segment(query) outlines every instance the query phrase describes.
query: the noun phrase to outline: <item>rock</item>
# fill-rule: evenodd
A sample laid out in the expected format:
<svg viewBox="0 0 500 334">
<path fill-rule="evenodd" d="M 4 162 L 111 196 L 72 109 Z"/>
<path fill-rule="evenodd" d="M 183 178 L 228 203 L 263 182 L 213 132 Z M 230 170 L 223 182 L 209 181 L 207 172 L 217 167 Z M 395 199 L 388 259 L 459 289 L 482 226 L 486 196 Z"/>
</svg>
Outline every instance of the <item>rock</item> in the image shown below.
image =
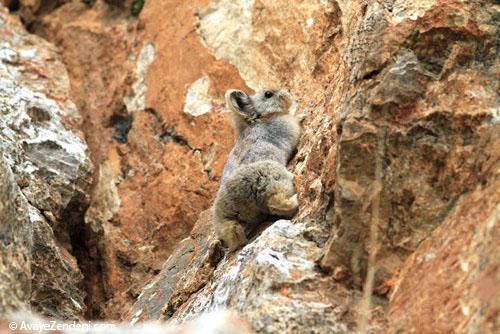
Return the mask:
<svg viewBox="0 0 500 334">
<path fill-rule="evenodd" d="M 248 86 L 254 88 L 276 84 L 288 86 L 298 98 L 298 112 L 303 118 L 303 133 L 298 151 L 290 166 L 295 175 L 301 206 L 298 215 L 290 222 L 276 221 L 237 254 L 227 255 L 217 264 L 209 264 L 211 238 L 185 240 L 152 283 L 148 285 L 129 314 L 129 320 L 168 319 L 172 322 L 183 322 L 198 314 L 222 307 L 235 309 L 260 332 L 303 331 L 311 329 L 317 332 L 349 332 L 360 326 L 374 332 L 419 330 L 417 320 L 421 315 L 446 332 L 460 331 L 461 322 L 469 316 L 457 314 L 454 302 L 440 313 L 425 315 L 419 306 L 428 302 L 438 309 L 443 300 L 423 293 L 413 299 L 406 299 L 425 276 L 430 287 L 435 267 L 418 268 L 414 258 L 426 240 L 440 244 L 446 226 L 461 224 L 459 210 L 466 210 L 465 203 L 498 186 L 498 179 L 487 176 L 488 166 L 497 166 L 498 159 L 491 149 L 497 140 L 492 134 L 498 130 L 498 93 L 495 9 L 479 2 L 435 1 L 418 4 L 408 1 L 346 1 L 293 3 L 286 1 L 229 1 L 212 1 L 198 11 L 198 33 L 216 57 L 234 65 Z M 454 263 L 443 263 L 443 277 L 464 277 Z M 498 312 L 498 306 L 490 300 L 483 303 L 486 315 Z M 481 330 L 489 331 L 497 325 L 490 318 L 482 317 Z M 483 274 L 495 272 L 496 262 L 492 257 Z M 489 205 L 484 214 L 485 225 L 494 210 Z M 449 327 L 443 327 L 439 320 L 453 317 Z M 446 229 L 457 241 L 461 238 L 455 230 Z M 467 248 L 468 255 L 477 254 L 477 248 Z M 442 288 L 448 287 L 452 280 L 443 279 Z M 189 259 L 179 256 L 180 252 L 189 252 Z M 202 218 L 195 229 L 209 222 Z M 469 305 L 470 317 L 478 309 Z M 499 280 L 490 274 L 487 282 Z M 488 246 L 487 254 L 493 254 L 494 248 Z M 179 277 L 188 277 L 185 282 L 178 282 Z M 362 288 L 370 289 L 361 297 Z"/>
<path fill-rule="evenodd" d="M 90 228 L 86 233 L 90 238 L 84 240 L 87 256 L 85 263 L 88 278 L 87 291 L 92 317 L 118 319 L 132 304 L 140 293 L 145 282 L 153 278 L 161 269 L 164 261 L 173 251 L 178 242 L 188 236 L 199 214 L 210 206 L 225 159 L 231 144 L 232 131 L 222 106 L 225 89 L 235 87 L 246 88 L 235 69 L 225 61 L 217 61 L 203 45 L 197 34 L 191 31 L 196 20 L 194 6 L 183 1 L 172 2 L 167 5 L 147 1 L 139 19 L 131 19 L 128 11 L 118 11 L 99 0 L 90 6 L 78 1 L 63 4 L 56 9 L 42 13 L 33 23 L 33 31 L 57 45 L 69 74 L 72 85 L 71 95 L 82 115 L 84 132 L 96 167 L 96 184 L 85 220 Z M 196 108 L 194 115 L 184 112 L 190 85 L 206 76 L 202 89 L 191 101 Z M 176 6 L 182 9 L 184 20 L 178 21 Z M 179 22 L 180 26 L 171 26 L 168 22 Z M 196 106 L 203 106 L 201 115 Z M 189 102 L 185 110 L 192 109 Z"/>
<path fill-rule="evenodd" d="M 499 132 L 495 131 L 490 137 L 483 153 L 489 157 L 483 166 L 484 177 L 475 189 L 461 196 L 440 226 L 436 228 L 429 238 L 423 241 L 405 263 L 390 299 L 389 317 L 390 321 L 387 333 L 406 332 L 465 332 L 494 333 L 500 331 L 500 323 L 496 314 L 500 306 L 500 294 L 495 287 L 500 279 L 500 265 L 498 240 L 500 233 L 498 225 L 500 218 L 500 191 L 498 186 L 500 179 L 500 157 L 498 149 L 500 142 Z"/>
<path fill-rule="evenodd" d="M 1 279 L 0 290 L 0 315 L 19 309 L 27 309 L 29 306 L 31 286 L 31 270 L 30 263 L 32 244 L 32 234 L 31 223 L 29 219 L 29 213 L 28 204 L 16 183 L 10 167 L 6 163 L 2 154 L 0 158 L 0 247 L 0 275 Z"/>
<path fill-rule="evenodd" d="M 128 321 L 133 324 L 140 320 L 167 318 L 194 293 L 204 286 L 213 274 L 216 264 L 220 261 L 222 254 L 221 246 L 215 239 L 211 223 L 209 211 L 205 211 L 201 215 L 190 236 L 180 242 L 175 251 L 165 263 L 162 270 L 155 280 L 146 286 L 128 315 Z"/>
<path fill-rule="evenodd" d="M 281 220 L 274 223 L 253 242 L 246 246 L 235 256 L 225 258 L 213 273 L 213 278 L 198 292 L 194 295 L 175 313 L 174 322 L 183 323 L 202 313 L 224 308 L 234 309 L 245 316 L 259 333 L 275 333 L 288 331 L 326 333 L 347 333 L 352 315 L 341 312 L 339 306 L 349 304 L 348 298 L 352 297 L 349 291 L 331 286 L 328 281 L 321 280 L 320 275 L 316 270 L 314 261 L 318 256 L 320 249 L 315 243 L 303 236 L 309 231 L 304 223 L 293 224 L 289 221 Z M 330 288 L 334 291 L 326 297 L 320 293 Z"/>
<path fill-rule="evenodd" d="M 275 78 L 276 74 L 268 70 L 272 67 L 266 59 L 256 49 L 252 31 L 253 9 L 256 1 L 251 0 L 235 1 L 225 0 L 214 1 L 197 13 L 199 20 L 199 33 L 204 42 L 211 48 L 218 59 L 227 59 L 229 62 L 237 67 L 246 83 L 254 89 L 263 89 L 260 85 L 262 79 L 258 76 L 260 72 L 265 71 L 269 72 L 265 79 L 269 82 L 278 83 Z M 255 64 L 258 64 L 260 68 L 256 69 Z"/>
<path fill-rule="evenodd" d="M 8 193 L 1 199 L 4 210 L 1 229 L 6 232 L 6 249 L 2 248 L 3 264 L 12 275 L 17 271 L 18 278 L 16 283 L 8 284 L 14 276 L 8 276 L 7 281 L 2 280 L 2 290 L 13 290 L 18 297 L 11 302 L 17 308 L 27 308 L 30 302 L 34 309 L 43 314 L 68 319 L 82 319 L 85 309 L 84 299 L 85 294 L 81 286 L 83 276 L 71 252 L 75 246 L 72 241 L 75 226 L 89 200 L 87 193 L 92 181 L 91 177 L 92 169 L 86 145 L 79 132 L 70 128 L 79 122 L 77 109 L 69 97 L 69 82 L 66 71 L 60 60 L 54 47 L 40 38 L 27 33 L 17 19 L 7 14 L 5 8 L 0 8 L 0 29 L 2 37 L 0 48 L 0 149 L 2 164 L 3 186 Z M 31 278 L 31 283 L 26 281 L 26 277 Z"/>
<path fill-rule="evenodd" d="M 61 192 L 32 183 L 8 157 L 4 159 L 23 194 L 45 220 L 36 227 L 44 235 L 33 240 L 49 246 L 51 258 L 66 262 L 53 270 L 66 281 L 65 294 L 50 301 L 69 306 L 81 278 L 64 249 L 78 258 L 78 266 L 84 274 L 89 318 L 124 318 L 137 325 L 142 321 L 159 319 L 171 323 L 185 323 L 204 313 L 224 308 L 233 309 L 259 332 L 428 332 L 497 332 L 499 307 L 493 287 L 499 283 L 495 228 L 498 199 L 498 137 L 500 118 L 498 108 L 498 7 L 491 2 L 450 0 L 417 2 L 408 0 L 348 1 L 221 0 L 146 2 L 137 19 L 129 16 L 130 1 L 52 2 L 33 11 L 29 29 L 57 45 L 70 76 L 71 98 L 81 111 L 83 128 L 97 169 L 88 211 L 85 191 Z M 209 211 L 223 164 L 234 139 L 222 97 L 227 88 L 251 89 L 269 86 L 287 86 L 297 98 L 296 113 L 302 120 L 301 143 L 288 168 L 293 171 L 301 209 L 291 221 L 266 222 L 243 250 L 227 255 L 213 236 Z M 73 110 L 64 73 L 28 83 L 53 89 L 63 110 Z M 14 274 L 28 275 L 25 263 L 16 258 L 4 266 L 11 282 Z M 8 240 L 23 252 L 30 239 L 11 229 Z M 42 125 L 53 119 L 38 108 L 27 113 Z M 8 50 L 1 53 L 11 69 L 22 57 Z M 49 145 L 30 150 L 30 160 L 43 159 L 36 152 L 56 149 Z M 75 228 L 70 237 L 60 223 L 65 216 Z M 17 306 L 28 298 L 20 291 L 26 282 L 16 286 Z M 31 213 L 20 204 L 14 209 Z M 16 193 L 4 200 L 13 203 Z M 12 204 L 4 215 L 13 215 Z M 48 192 L 56 201 L 46 201 Z M 47 189 L 39 194 L 30 189 Z"/>
<path fill-rule="evenodd" d="M 321 250 L 315 242 L 310 240 L 309 235 L 318 232 L 303 223 L 293 224 L 289 221 L 281 220 L 274 223 L 257 238 L 238 253 L 222 258 L 223 253 L 219 243 L 215 239 L 208 212 L 203 214 L 195 226 L 191 237 L 182 241 L 177 249 L 166 262 L 164 267 L 156 279 L 147 286 L 130 312 L 128 318 L 131 323 L 156 319 L 170 320 L 174 323 L 182 323 L 189 322 L 200 314 L 228 308 L 244 315 L 258 332 L 271 333 L 280 332 L 292 329 L 298 332 L 309 330 L 320 333 L 347 333 L 353 322 L 353 313 L 344 311 L 346 305 L 354 305 L 359 298 L 359 293 L 352 294 L 346 287 L 331 285 L 332 281 L 322 279 L 314 262 Z M 330 290 L 331 294 L 325 295 L 320 292 Z"/>
<path fill-rule="evenodd" d="M 207 113 L 212 110 L 212 105 L 210 97 L 208 95 L 209 83 L 209 79 L 206 75 L 195 81 L 189 88 L 186 96 L 186 100 L 183 111 L 186 113 L 196 117 Z"/>
<path fill-rule="evenodd" d="M 370 248 L 369 244 L 370 224 L 376 224 L 370 207 L 376 179 L 375 162 L 380 154 L 383 160 L 381 186 L 379 193 L 378 239 L 376 289 L 384 290 L 383 286 L 399 269 L 408 256 L 441 224 L 462 194 L 472 190 L 482 177 L 479 172 L 484 161 L 485 134 L 498 125 L 493 122 L 496 99 L 494 68 L 494 35 L 488 34 L 495 30 L 491 17 L 491 8 L 479 6 L 474 15 L 470 17 L 471 4 L 463 4 L 457 7 L 447 3 L 435 2 L 416 16 L 413 5 L 405 2 L 397 2 L 391 12 L 384 7 L 374 3 L 366 8 L 366 15 L 349 35 L 355 41 L 370 41 L 377 36 L 383 36 L 387 42 L 362 45 L 347 50 L 346 58 L 355 60 L 350 77 L 356 87 L 349 101 L 339 106 L 341 135 L 338 140 L 335 193 L 335 225 L 329 245 L 321 264 L 326 268 L 345 267 L 352 271 L 352 280 L 360 286 L 365 276 Z M 376 151 L 379 139 L 383 147 L 381 152 Z M 456 20 L 448 19 L 454 13 Z"/>
<path fill-rule="evenodd" d="M 85 299 L 85 293 L 83 289 L 83 283 L 84 277 L 74 256 L 69 253 L 58 241 L 48 223 L 40 217 L 33 219 L 33 234 L 32 273 L 33 277 L 32 282 L 31 307 L 39 313 L 51 318 L 60 319 L 73 319 L 83 318 L 86 308 Z"/>
</svg>

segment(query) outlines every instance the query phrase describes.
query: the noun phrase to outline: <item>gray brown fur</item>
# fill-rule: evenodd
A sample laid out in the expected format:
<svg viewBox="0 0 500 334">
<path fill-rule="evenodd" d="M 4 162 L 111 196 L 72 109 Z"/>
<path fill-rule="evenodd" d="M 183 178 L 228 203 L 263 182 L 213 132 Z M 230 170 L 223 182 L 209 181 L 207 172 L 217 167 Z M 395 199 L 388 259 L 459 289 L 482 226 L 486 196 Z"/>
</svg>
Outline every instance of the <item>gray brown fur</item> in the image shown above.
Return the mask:
<svg viewBox="0 0 500 334">
<path fill-rule="evenodd" d="M 283 89 L 261 91 L 251 97 L 240 91 L 231 90 L 226 93 L 226 103 L 233 112 L 235 128 L 237 132 L 237 140 L 229 156 L 224 169 L 219 190 L 214 204 L 213 213 L 214 226 L 217 235 L 231 251 L 236 249 L 247 243 L 247 238 L 253 229 L 268 216 L 272 215 L 290 218 L 295 214 L 298 208 L 298 203 L 293 184 L 293 174 L 286 169 L 286 165 L 292 156 L 298 143 L 300 134 L 300 127 L 296 118 L 288 112 L 291 105 L 291 97 L 287 90 Z"/>
</svg>

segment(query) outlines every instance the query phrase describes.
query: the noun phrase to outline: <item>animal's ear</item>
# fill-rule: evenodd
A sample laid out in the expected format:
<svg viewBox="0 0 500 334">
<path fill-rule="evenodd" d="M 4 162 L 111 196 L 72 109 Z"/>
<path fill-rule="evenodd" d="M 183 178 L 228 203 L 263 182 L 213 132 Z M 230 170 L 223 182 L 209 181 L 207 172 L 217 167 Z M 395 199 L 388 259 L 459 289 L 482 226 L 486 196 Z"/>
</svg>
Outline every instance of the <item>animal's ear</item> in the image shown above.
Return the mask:
<svg viewBox="0 0 500 334">
<path fill-rule="evenodd" d="M 251 107 L 251 99 L 243 91 L 237 90 L 227 90 L 225 96 L 225 100 L 227 105 L 232 111 L 237 113 L 246 114 L 250 111 Z"/>
</svg>

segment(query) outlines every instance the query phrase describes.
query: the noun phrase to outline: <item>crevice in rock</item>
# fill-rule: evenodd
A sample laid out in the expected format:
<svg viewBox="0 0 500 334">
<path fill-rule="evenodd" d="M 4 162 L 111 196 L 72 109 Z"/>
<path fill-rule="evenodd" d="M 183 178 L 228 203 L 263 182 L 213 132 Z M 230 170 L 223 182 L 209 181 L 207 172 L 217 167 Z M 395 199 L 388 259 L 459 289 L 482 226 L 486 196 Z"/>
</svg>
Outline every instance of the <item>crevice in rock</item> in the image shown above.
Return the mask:
<svg viewBox="0 0 500 334">
<path fill-rule="evenodd" d="M 176 132 L 175 126 L 170 126 L 163 130 L 163 132 L 158 135 L 159 140 L 165 143 L 171 141 L 179 145 L 187 147 L 191 150 L 194 151 L 201 151 L 201 149 L 195 147 L 190 144 L 189 143 L 185 137 L 180 134 Z"/>
<path fill-rule="evenodd" d="M 81 291 L 86 295 L 84 300 L 85 310 L 83 314 L 83 319 L 103 319 L 104 302 L 108 299 L 105 290 L 102 265 L 103 261 L 100 231 L 94 231 L 91 225 L 85 223 L 85 217 L 90 201 L 86 194 L 92 194 L 91 189 L 86 189 L 85 193 L 79 192 L 70 200 L 68 204 L 59 214 L 55 212 L 40 210 L 40 214 L 48 221 L 58 247 L 64 249 L 64 253 L 73 257 L 79 270 L 83 276 L 80 284 L 75 284 L 75 288 Z M 42 0 L 39 8 L 35 11 L 23 6 L 19 0 L 8 0 L 7 5 L 10 12 L 16 12 L 28 32 L 57 46 L 61 46 L 57 37 L 43 30 L 43 18 L 52 15 L 54 11 L 68 2 L 64 0 L 50 1 Z M 113 129 L 112 138 L 120 143 L 127 143 L 128 133 L 132 126 L 133 118 L 127 111 L 125 106 L 111 109 L 116 112 L 109 117 L 107 125 Z M 91 159 L 96 167 L 93 171 L 94 175 L 98 175 L 99 159 L 99 153 L 93 148 L 89 139 L 87 127 L 89 123 L 86 119 L 85 111 L 90 108 L 83 102 L 78 100 L 80 92 L 71 91 L 71 99 L 77 106 L 84 121 L 80 128 L 85 135 L 89 149 Z M 27 112 L 35 122 L 46 122 L 50 116 L 45 111 L 32 106 Z M 70 83 L 76 79 L 71 69 L 82 64 L 68 62 L 64 55 L 68 50 L 61 48 L 61 59 L 66 67 Z M 57 143 L 50 141 L 46 141 L 31 150 L 35 152 L 45 151 L 49 152 L 56 148 Z M 83 0 L 86 4 L 90 4 L 96 2 Z M 37 208 L 36 204 L 29 202 L 33 207 Z M 74 125 L 74 129 L 78 129 L 78 125 Z M 87 41 L 88 45 L 94 41 Z M 72 86 L 71 90 L 78 90 Z M 91 95 L 85 98 L 90 99 Z"/>
<path fill-rule="evenodd" d="M 145 3 L 145 0 L 134 0 L 131 5 L 130 10 L 131 15 L 136 17 L 139 16 L 139 15 L 143 8 Z"/>
<path fill-rule="evenodd" d="M 371 79 L 375 77 L 379 74 L 381 73 L 382 69 L 381 67 L 380 69 L 376 69 L 372 71 L 369 72 L 362 77 L 362 80 L 367 80 Z"/>
<path fill-rule="evenodd" d="M 176 131 L 175 125 L 170 126 L 164 125 L 160 127 L 160 131 L 155 130 L 154 138 L 159 141 L 164 143 L 172 142 L 178 145 L 186 147 L 200 158 L 200 162 L 202 163 L 204 171 L 210 181 L 216 180 L 211 167 L 211 161 L 213 157 L 214 151 L 213 143 L 209 145 L 208 149 L 204 150 L 201 148 L 196 147 L 190 144 L 186 137 Z M 157 126 L 165 123 L 162 118 L 154 108 L 147 107 L 142 111 L 150 114 L 153 118 Z"/>
<path fill-rule="evenodd" d="M 9 12 L 17 12 L 20 8 L 20 0 L 8 0 L 6 3 L 7 9 L 8 7 Z"/>
<path fill-rule="evenodd" d="M 112 138 L 118 142 L 125 145 L 128 141 L 128 133 L 132 127 L 133 119 L 133 115 L 127 112 L 125 106 L 121 111 L 117 113 L 113 113 L 109 120 L 108 126 L 113 128 Z"/>
<path fill-rule="evenodd" d="M 83 18 L 90 9 L 75 2 L 68 4 L 58 12 L 44 14 L 44 18 L 37 16 L 27 28 L 30 32 L 43 38 L 60 48 L 62 60 L 67 70 L 71 89 L 70 93 L 71 99 L 78 108 L 82 121 L 78 128 L 84 133 L 90 157 L 94 164 L 94 184 L 87 193 L 93 196 L 102 162 L 110 158 L 106 154 L 109 147 L 124 147 L 129 141 L 129 132 L 133 126 L 134 118 L 123 103 L 123 98 L 129 90 L 128 75 L 132 69 L 125 64 L 119 68 L 119 75 L 112 66 L 113 59 L 130 51 L 128 41 L 125 37 L 112 35 L 112 33 L 101 28 L 100 33 L 80 28 L 69 27 L 60 16 L 72 9 L 80 12 Z M 83 279 L 79 287 L 86 295 L 83 302 L 86 308 L 83 318 L 94 320 L 119 317 L 110 310 L 110 305 L 114 295 L 108 284 L 107 259 L 106 236 L 103 232 L 103 227 L 97 224 L 84 222 L 89 200 L 85 198 L 86 202 L 80 199 L 76 199 L 68 205 L 61 220 L 66 225 L 65 247 L 76 260 L 76 264 L 83 275 Z M 118 26 L 128 22 L 123 15 L 111 10 L 107 12 Z M 78 34 L 78 42 L 74 44 L 67 37 L 73 33 Z M 118 257 L 119 265 L 128 266 L 125 257 Z M 46 22 L 58 22 L 57 28 Z M 87 56 L 87 50 L 92 50 L 91 56 Z M 85 20 L 78 19 L 77 25 Z M 88 1 L 88 7 L 95 1 Z M 62 30 L 63 32 L 53 31 L 56 29 Z M 116 50 L 117 46 L 124 49 Z M 120 167 L 124 166 L 122 161 Z"/>
<path fill-rule="evenodd" d="M 156 138 L 163 143 L 172 142 L 178 145 L 185 146 L 194 153 L 198 155 L 202 164 L 203 164 L 204 170 L 209 180 L 213 181 L 215 178 L 209 165 L 210 156 L 213 154 L 211 146 L 207 152 L 206 152 L 200 148 L 194 146 L 190 144 L 186 138 L 181 134 L 176 131 L 175 126 L 169 126 L 164 129 L 160 134 L 156 135 Z M 153 109 L 150 108 L 145 110 L 150 113 L 161 122 L 161 120 L 156 113 L 157 112 Z"/>
<path fill-rule="evenodd" d="M 76 198 L 71 201 L 62 214 L 61 221 L 68 225 L 67 230 L 71 248 L 69 251 L 76 259 L 79 267 L 84 277 L 81 289 L 86 293 L 85 301 L 86 309 L 84 316 L 87 319 L 101 319 L 100 308 L 97 302 L 103 300 L 104 292 L 103 282 L 101 278 L 102 269 L 101 268 L 101 255 L 97 243 L 99 239 L 96 232 L 93 231 L 90 225 L 85 223 L 84 219 L 86 211 L 89 205 L 80 198 Z"/>
</svg>

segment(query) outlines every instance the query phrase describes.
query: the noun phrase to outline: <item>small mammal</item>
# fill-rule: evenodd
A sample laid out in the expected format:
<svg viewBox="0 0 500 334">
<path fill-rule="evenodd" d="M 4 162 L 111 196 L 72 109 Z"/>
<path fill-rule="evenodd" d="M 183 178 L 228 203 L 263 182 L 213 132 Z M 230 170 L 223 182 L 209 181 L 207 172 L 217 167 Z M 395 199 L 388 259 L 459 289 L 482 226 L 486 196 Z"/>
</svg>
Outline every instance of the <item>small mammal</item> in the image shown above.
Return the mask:
<svg viewBox="0 0 500 334">
<path fill-rule="evenodd" d="M 232 252 L 248 242 L 247 235 L 269 215 L 291 218 L 298 210 L 298 199 L 294 189 L 293 174 L 285 168 L 296 149 L 300 135 L 300 125 L 295 116 L 288 113 L 292 103 L 292 98 L 288 90 L 282 88 L 273 90 L 265 90 L 250 96 L 239 90 L 228 90 L 225 95 L 226 103 L 233 113 L 234 124 L 237 134 L 237 139 L 230 153 L 223 171 L 220 185 L 213 208 L 213 221 L 216 234 Z"/>
</svg>

